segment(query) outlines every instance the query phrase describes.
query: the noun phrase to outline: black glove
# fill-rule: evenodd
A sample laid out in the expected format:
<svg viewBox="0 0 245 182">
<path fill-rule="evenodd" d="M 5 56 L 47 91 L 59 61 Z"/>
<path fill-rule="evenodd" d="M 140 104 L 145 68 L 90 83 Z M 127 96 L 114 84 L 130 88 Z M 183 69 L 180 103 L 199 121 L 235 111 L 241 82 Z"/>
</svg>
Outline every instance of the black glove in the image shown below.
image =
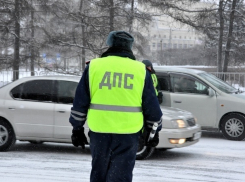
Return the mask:
<svg viewBox="0 0 245 182">
<path fill-rule="evenodd" d="M 159 143 L 159 134 L 157 133 L 155 133 L 154 137 L 149 141 L 146 142 L 146 146 L 152 147 L 156 147 Z M 148 138 L 147 139 L 148 141 Z"/>
<path fill-rule="evenodd" d="M 141 135 L 141 140 L 145 141 L 144 142 L 144 145 L 147 146 L 152 147 L 156 147 L 158 145 L 159 141 L 159 136 L 158 132 L 156 132 L 153 138 L 149 141 L 148 140 L 151 130 L 150 128 L 146 127 L 143 129 L 143 131 Z"/>
<path fill-rule="evenodd" d="M 84 150 L 85 148 L 85 144 L 89 144 L 88 143 L 87 139 L 84 133 L 84 129 L 83 127 L 79 130 L 74 130 L 73 128 L 71 137 L 72 143 L 75 147 L 78 147 L 80 145 Z"/>
</svg>

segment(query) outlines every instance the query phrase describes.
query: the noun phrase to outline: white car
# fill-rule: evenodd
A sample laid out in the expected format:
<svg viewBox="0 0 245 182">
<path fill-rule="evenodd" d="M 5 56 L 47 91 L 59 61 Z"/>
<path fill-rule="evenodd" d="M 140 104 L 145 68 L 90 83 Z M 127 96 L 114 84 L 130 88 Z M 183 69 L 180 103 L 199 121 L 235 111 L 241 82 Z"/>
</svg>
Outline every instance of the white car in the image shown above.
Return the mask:
<svg viewBox="0 0 245 182">
<path fill-rule="evenodd" d="M 162 105 L 165 106 L 178 108 L 189 111 L 196 117 L 198 122 L 204 130 L 217 129 L 221 131 L 225 138 L 232 140 L 245 140 L 245 96 L 241 92 L 215 76 L 204 71 L 191 69 L 171 67 L 164 66 L 166 67 L 154 67 L 158 78 L 160 89 L 163 94 L 163 101 Z"/>
<path fill-rule="evenodd" d="M 28 77 L 20 79 L 5 86 L 0 89 L 0 151 L 8 150 L 14 144 L 16 140 L 25 141 L 30 141 L 31 143 L 58 142 L 71 143 L 72 126 L 69 122 L 70 110 L 72 106 L 76 88 L 80 78 L 75 76 L 41 76 L 39 77 Z M 198 142 L 201 136 L 200 127 L 196 122 L 194 116 L 189 112 L 183 111 L 178 109 L 163 107 L 163 124 L 162 122 L 163 127 L 159 135 L 161 139 L 157 148 L 171 148 L 188 146 Z M 137 156 L 138 159 L 143 159 L 149 157 L 155 149 L 139 145 L 139 150 Z M 85 128 L 85 133 L 89 142 L 88 131 L 88 127 L 86 123 Z"/>
</svg>

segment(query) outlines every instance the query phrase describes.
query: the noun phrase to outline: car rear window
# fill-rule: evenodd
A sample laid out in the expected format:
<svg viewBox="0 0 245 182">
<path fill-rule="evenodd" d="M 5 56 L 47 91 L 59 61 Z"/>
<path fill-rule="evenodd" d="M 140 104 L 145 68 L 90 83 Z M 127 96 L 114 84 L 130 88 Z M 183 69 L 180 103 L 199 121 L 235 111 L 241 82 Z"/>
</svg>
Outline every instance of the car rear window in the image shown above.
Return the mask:
<svg viewBox="0 0 245 182">
<path fill-rule="evenodd" d="M 53 92 L 52 88 L 53 82 L 52 80 L 32 80 L 34 81 L 29 81 L 22 84 L 18 86 L 11 90 L 11 95 L 15 98 L 26 100 L 41 101 L 52 101 Z"/>
</svg>

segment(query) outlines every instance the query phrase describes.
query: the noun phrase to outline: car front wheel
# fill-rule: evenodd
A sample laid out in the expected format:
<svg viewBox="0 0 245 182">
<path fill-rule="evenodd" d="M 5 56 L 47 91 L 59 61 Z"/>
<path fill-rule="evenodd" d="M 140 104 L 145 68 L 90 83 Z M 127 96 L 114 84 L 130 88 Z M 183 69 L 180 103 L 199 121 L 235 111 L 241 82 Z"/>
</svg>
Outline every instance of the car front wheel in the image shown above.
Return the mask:
<svg viewBox="0 0 245 182">
<path fill-rule="evenodd" d="M 149 158 L 153 153 L 155 149 L 155 147 L 151 147 L 147 146 L 144 145 L 144 140 L 140 139 L 139 140 L 138 149 L 136 155 L 136 160 L 141 160 Z"/>
<path fill-rule="evenodd" d="M 229 114 L 222 119 L 221 124 L 221 130 L 224 137 L 230 140 L 240 141 L 245 139 L 245 118 L 243 115 L 239 114 Z"/>
<path fill-rule="evenodd" d="M 13 128 L 12 127 L 8 122 L 2 119 L 0 119 L 0 151 L 5 151 L 10 149 L 15 143 L 16 139 Z"/>
</svg>

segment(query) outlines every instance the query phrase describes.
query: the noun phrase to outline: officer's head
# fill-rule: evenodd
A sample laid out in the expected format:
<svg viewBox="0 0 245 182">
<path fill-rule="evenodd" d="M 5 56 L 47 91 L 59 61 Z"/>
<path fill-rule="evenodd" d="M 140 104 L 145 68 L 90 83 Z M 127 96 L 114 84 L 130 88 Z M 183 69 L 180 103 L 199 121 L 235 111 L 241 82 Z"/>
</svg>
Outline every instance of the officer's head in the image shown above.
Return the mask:
<svg viewBox="0 0 245 182">
<path fill-rule="evenodd" d="M 110 47 L 123 47 L 128 49 L 132 49 L 132 45 L 134 41 L 134 40 L 133 36 L 128 33 L 124 31 L 114 31 L 110 32 L 107 38 L 106 44 Z"/>
<path fill-rule="evenodd" d="M 146 67 L 152 67 L 152 65 L 151 61 L 147 60 L 143 60 L 142 63 L 145 64 Z"/>
<path fill-rule="evenodd" d="M 149 70 L 153 73 L 155 73 L 155 70 L 153 68 L 152 62 L 148 60 L 143 60 L 142 63 L 145 64 L 145 65 L 148 69 Z"/>
</svg>

